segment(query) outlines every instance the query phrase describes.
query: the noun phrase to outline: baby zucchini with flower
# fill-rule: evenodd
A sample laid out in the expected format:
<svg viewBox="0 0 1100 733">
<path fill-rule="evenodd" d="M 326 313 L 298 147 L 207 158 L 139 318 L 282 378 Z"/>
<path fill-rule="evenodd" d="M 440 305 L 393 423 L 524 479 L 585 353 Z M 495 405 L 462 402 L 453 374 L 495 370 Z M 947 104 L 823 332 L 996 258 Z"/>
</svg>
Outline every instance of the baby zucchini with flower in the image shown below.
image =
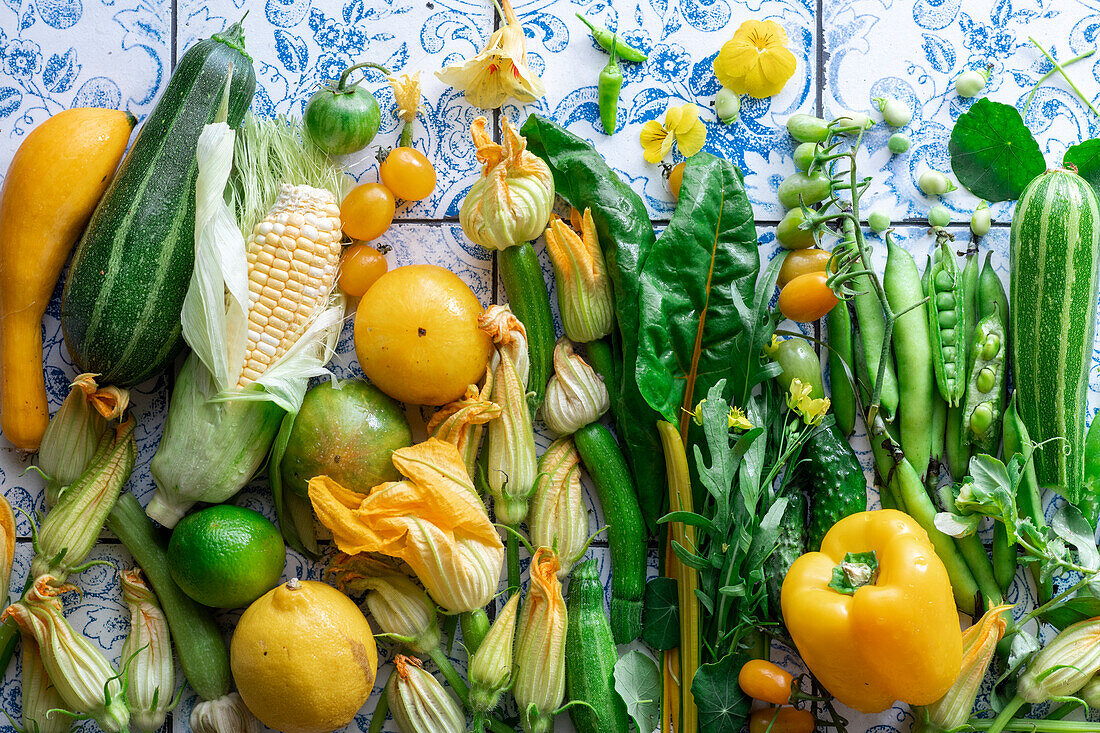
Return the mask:
<svg viewBox="0 0 1100 733">
<path fill-rule="evenodd" d="M 123 572 L 121 583 L 123 598 L 130 611 L 130 631 L 123 645 L 121 662 L 125 665 L 128 680 L 126 698 L 131 711 L 131 725 L 142 733 L 153 733 L 161 728 L 169 710 L 173 708 L 177 699 L 174 694 L 175 678 L 171 639 L 167 620 L 153 591 L 145 581 L 139 568 Z"/>
</svg>

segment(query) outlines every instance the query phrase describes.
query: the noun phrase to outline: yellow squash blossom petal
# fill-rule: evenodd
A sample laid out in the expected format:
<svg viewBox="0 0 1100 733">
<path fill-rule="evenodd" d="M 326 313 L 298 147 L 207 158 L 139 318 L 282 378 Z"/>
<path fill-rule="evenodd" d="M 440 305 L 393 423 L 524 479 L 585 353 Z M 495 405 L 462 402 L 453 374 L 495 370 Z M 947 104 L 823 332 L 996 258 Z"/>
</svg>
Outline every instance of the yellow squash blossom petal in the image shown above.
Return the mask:
<svg viewBox="0 0 1100 733">
<path fill-rule="evenodd" d="M 756 98 L 766 98 L 779 93 L 796 69 L 796 58 L 786 47 L 789 41 L 787 34 L 781 26 L 773 21 L 748 20 L 743 23 L 730 41 L 723 45 L 713 64 L 715 74 L 722 85 L 739 94 L 746 93 Z"/>
<path fill-rule="evenodd" d="M 420 71 L 389 76 L 387 78 L 393 90 L 395 100 L 397 117 L 405 122 L 412 122 L 417 116 L 421 95 Z"/>
</svg>

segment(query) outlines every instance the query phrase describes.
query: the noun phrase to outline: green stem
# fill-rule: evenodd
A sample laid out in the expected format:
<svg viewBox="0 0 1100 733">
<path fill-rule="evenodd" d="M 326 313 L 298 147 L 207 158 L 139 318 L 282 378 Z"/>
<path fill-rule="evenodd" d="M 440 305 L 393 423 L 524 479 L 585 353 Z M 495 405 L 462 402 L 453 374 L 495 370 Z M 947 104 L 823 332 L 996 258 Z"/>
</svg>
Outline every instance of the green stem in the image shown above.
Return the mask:
<svg viewBox="0 0 1100 733">
<path fill-rule="evenodd" d="M 1061 75 L 1074 92 L 1088 107 L 1094 115 L 1100 117 L 1100 114 L 1089 99 L 1081 92 L 1065 71 L 1062 65 L 1059 64 L 1045 48 L 1038 43 L 1034 38 L 1029 36 L 1028 40 L 1038 49 L 1039 49 Z"/>
<path fill-rule="evenodd" d="M 1097 730 L 1096 723 L 1045 719 L 1041 720 L 1026 718 L 1014 718 L 1005 722 L 998 728 L 993 728 L 997 721 L 991 721 L 987 719 L 972 719 L 968 725 L 975 731 L 1014 731 L 1022 733 L 1093 733 Z"/>
<path fill-rule="evenodd" d="M 1005 729 L 1015 714 L 1025 703 L 1025 702 L 1020 696 L 1015 696 L 985 730 L 989 733 L 999 733 Z"/>
<path fill-rule="evenodd" d="M 1055 68 L 1045 74 L 1036 82 L 1028 96 L 1021 116 L 1026 117 L 1030 104 L 1040 85 L 1041 85 L 1057 72 L 1058 68 Z M 1092 49 L 1083 54 L 1075 57 L 1062 64 L 1063 68 L 1067 67 L 1094 54 L 1096 50 Z"/>
<path fill-rule="evenodd" d="M 399 145 L 402 147 L 411 147 L 414 128 L 414 121 L 407 121 L 403 125 L 399 140 Z"/>
<path fill-rule="evenodd" d="M 494 717 L 487 717 L 488 729 L 494 733 L 515 733 L 514 729 Z"/>
<path fill-rule="evenodd" d="M 1076 702 L 1067 702 L 1046 715 L 1045 720 L 1052 721 L 1061 720 L 1072 711 L 1080 707 L 1080 704 Z"/>
<path fill-rule="evenodd" d="M 460 621 L 464 645 L 469 656 L 475 654 L 488 632 L 490 625 L 486 612 L 482 609 L 478 609 L 461 614 Z"/>
<path fill-rule="evenodd" d="M 386 692 L 392 679 L 394 673 L 391 669 L 390 677 L 385 685 L 372 714 L 371 721 L 368 729 L 368 733 L 381 733 L 389 710 L 388 696 Z"/>
<path fill-rule="evenodd" d="M 509 597 L 520 589 L 520 578 L 521 574 L 519 562 L 519 545 L 517 535 L 513 532 L 506 532 L 506 550 L 508 581 L 508 595 Z"/>
<path fill-rule="evenodd" d="M 450 661 L 444 654 L 441 648 L 438 647 L 429 653 L 429 657 L 438 667 L 452 689 L 459 698 L 465 707 L 469 708 L 469 693 L 468 686 L 458 673 Z"/>
<path fill-rule="evenodd" d="M 1049 601 L 1043 604 L 1024 615 L 1018 622 L 1014 623 L 1012 627 L 1006 631 L 1003 638 L 1007 638 L 1018 631 L 1029 622 L 1054 606 L 1059 604 L 1078 590 L 1090 582 L 1091 576 L 1086 575 L 1082 580 L 1061 592 Z"/>
<path fill-rule="evenodd" d="M 378 70 L 389 77 L 390 71 L 385 67 L 379 64 L 372 62 L 361 62 L 348 67 L 341 75 L 337 83 L 336 93 L 346 93 L 350 91 L 358 84 L 354 85 L 349 89 L 346 85 L 347 79 L 352 71 L 363 68 L 373 68 Z"/>
</svg>

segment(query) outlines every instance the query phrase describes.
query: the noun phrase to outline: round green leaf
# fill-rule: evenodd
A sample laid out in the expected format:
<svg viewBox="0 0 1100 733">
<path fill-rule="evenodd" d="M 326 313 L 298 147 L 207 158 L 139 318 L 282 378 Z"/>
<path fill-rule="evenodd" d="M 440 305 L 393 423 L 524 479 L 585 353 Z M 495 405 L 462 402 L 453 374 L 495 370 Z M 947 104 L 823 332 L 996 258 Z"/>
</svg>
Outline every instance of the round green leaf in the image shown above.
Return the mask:
<svg viewBox="0 0 1100 733">
<path fill-rule="evenodd" d="M 1017 199 L 1031 180 L 1044 172 L 1046 165 L 1040 148 L 1015 107 L 982 98 L 957 120 L 950 138 L 949 147 L 952 169 L 960 184 L 977 196 L 992 202 Z"/>
</svg>

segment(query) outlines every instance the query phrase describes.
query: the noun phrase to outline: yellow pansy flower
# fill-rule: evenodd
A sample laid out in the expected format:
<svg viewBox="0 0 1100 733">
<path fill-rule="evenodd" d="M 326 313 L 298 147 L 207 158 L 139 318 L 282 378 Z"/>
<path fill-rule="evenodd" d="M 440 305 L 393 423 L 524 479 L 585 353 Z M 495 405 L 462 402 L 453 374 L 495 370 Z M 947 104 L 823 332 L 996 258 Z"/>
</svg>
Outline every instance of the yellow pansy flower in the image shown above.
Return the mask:
<svg viewBox="0 0 1100 733">
<path fill-rule="evenodd" d="M 744 431 L 751 430 L 754 426 L 747 417 L 743 409 L 736 406 L 731 406 L 728 415 L 728 426 L 732 429 Z"/>
<path fill-rule="evenodd" d="M 724 44 L 714 62 L 714 72 L 720 83 L 738 94 L 746 93 L 755 98 L 771 97 L 779 93 L 794 73 L 796 66 L 795 56 L 786 48 L 789 40 L 784 28 L 774 21 L 747 20 L 738 29 L 731 40 Z"/>
<path fill-rule="evenodd" d="M 699 109 L 695 104 L 690 103 L 675 107 L 671 107 L 666 110 L 664 124 L 651 120 L 646 122 L 641 129 L 640 138 L 645 160 L 651 163 L 658 163 L 668 154 L 674 142 L 685 157 L 690 157 L 696 154 L 702 149 L 706 139 L 706 128 L 699 116 Z"/>
</svg>

